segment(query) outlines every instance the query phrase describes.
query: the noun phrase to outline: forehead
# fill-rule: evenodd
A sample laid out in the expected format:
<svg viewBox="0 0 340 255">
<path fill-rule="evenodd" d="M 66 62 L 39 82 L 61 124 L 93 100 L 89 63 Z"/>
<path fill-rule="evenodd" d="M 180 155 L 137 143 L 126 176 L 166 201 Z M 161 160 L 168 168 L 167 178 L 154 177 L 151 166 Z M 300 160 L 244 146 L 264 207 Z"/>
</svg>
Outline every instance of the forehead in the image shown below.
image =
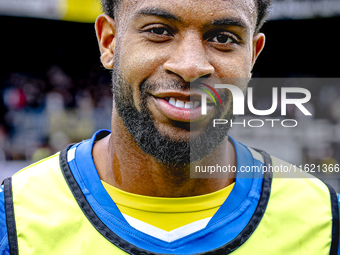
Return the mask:
<svg viewBox="0 0 340 255">
<path fill-rule="evenodd" d="M 256 22 L 256 18 L 257 12 L 254 0 L 122 0 L 118 16 L 126 22 L 137 17 L 140 12 L 149 12 L 153 10 L 158 11 L 164 11 L 176 17 L 184 24 L 189 26 L 192 25 L 196 25 L 196 26 L 205 24 L 215 19 L 220 19 L 227 18 L 240 20 L 248 26 L 250 30 L 254 30 Z"/>
</svg>

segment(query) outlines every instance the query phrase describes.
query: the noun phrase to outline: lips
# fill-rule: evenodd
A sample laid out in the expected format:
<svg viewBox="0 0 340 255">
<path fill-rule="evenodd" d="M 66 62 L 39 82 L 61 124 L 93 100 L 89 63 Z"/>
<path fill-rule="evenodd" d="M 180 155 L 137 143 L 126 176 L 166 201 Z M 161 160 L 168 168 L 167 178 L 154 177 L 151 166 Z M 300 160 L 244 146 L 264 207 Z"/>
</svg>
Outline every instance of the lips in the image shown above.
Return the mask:
<svg viewBox="0 0 340 255">
<path fill-rule="evenodd" d="M 185 93 L 177 93 L 171 92 L 169 93 L 164 93 L 153 95 L 153 97 L 158 108 L 167 118 L 177 121 L 188 122 L 192 121 L 196 121 L 207 116 L 201 114 L 201 96 L 198 94 L 192 95 Z M 207 105 L 207 112 L 209 112 L 212 106 Z"/>
</svg>

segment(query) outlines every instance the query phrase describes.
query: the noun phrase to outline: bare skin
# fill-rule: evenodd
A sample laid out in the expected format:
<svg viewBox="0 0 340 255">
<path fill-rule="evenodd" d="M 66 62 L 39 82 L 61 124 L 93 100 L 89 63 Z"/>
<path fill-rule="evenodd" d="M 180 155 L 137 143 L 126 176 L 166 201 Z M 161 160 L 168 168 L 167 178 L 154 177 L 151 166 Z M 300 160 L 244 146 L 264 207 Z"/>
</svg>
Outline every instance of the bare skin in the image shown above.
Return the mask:
<svg viewBox="0 0 340 255">
<path fill-rule="evenodd" d="M 132 88 L 135 107 L 140 111 L 139 87 L 144 80 L 161 81 L 168 79 L 174 79 L 179 80 L 185 84 L 201 77 L 223 78 L 228 77 L 250 77 L 252 68 L 264 45 L 265 38 L 263 34 L 254 34 L 256 18 L 255 3 L 251 0 L 234 1 L 216 0 L 182 0 L 162 1 L 150 0 L 136 1 L 124 0 L 115 21 L 106 15 L 99 16 L 96 22 L 96 29 L 101 55 L 102 64 L 108 69 L 112 69 L 114 65 L 119 65 L 119 69 Z M 120 189 L 136 194 L 163 197 L 182 197 L 200 195 L 216 191 L 229 185 L 235 181 L 235 174 L 231 173 L 222 179 L 191 179 L 188 165 L 174 165 L 161 164 L 156 159 L 142 151 L 136 143 L 126 128 L 114 105 L 113 107 L 112 122 L 112 134 L 96 143 L 93 149 L 93 157 L 98 172 L 102 180 Z M 175 140 L 188 140 L 191 132 L 171 121 L 159 110 L 151 96 L 146 103 L 153 117 L 155 125 L 159 131 Z M 213 153 L 203 159 L 199 164 L 206 165 L 236 165 L 235 150 L 226 137 L 222 144 L 215 149 Z M 205 124 L 203 120 L 196 134 L 204 132 Z M 119 54 L 119 63 L 115 63 L 114 54 Z M 224 111 L 228 111 L 231 102 L 227 102 Z M 162 93 L 162 88 L 158 89 L 151 94 Z M 193 166 L 199 162 L 191 162 Z"/>
</svg>

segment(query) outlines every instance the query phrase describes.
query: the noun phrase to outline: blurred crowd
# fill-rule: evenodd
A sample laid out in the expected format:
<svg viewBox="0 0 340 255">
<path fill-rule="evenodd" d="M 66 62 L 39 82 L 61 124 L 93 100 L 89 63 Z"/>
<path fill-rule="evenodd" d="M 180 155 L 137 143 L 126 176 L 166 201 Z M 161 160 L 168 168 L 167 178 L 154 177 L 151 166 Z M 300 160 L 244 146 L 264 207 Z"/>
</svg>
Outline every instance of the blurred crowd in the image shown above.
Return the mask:
<svg viewBox="0 0 340 255">
<path fill-rule="evenodd" d="M 60 150 L 69 143 L 79 142 L 92 136 L 93 132 L 99 129 L 110 129 L 112 98 L 110 80 L 110 74 L 103 72 L 98 72 L 95 67 L 90 72 L 87 78 L 79 78 L 66 73 L 61 66 L 53 65 L 48 68 L 46 73 L 42 75 L 35 75 L 31 73 L 11 73 L 1 81 L 0 120 L 0 160 L 22 160 L 35 161 L 50 155 Z"/>
</svg>

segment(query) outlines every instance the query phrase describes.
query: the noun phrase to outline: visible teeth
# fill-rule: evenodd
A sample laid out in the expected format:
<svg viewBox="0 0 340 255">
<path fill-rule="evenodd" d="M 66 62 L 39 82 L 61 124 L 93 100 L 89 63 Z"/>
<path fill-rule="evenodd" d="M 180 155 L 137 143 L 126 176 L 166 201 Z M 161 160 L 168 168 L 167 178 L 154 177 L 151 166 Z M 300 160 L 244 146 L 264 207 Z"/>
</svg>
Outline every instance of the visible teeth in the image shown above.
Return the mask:
<svg viewBox="0 0 340 255">
<path fill-rule="evenodd" d="M 201 104 L 197 101 L 189 101 L 185 102 L 180 100 L 175 100 L 174 98 L 170 98 L 168 102 L 172 105 L 179 108 L 183 108 L 190 109 L 198 107 Z"/>
<path fill-rule="evenodd" d="M 175 106 L 179 108 L 184 108 L 184 102 L 180 100 L 178 100 L 177 99 L 176 104 Z"/>
<path fill-rule="evenodd" d="M 176 106 L 176 102 L 174 98 L 170 98 L 169 103 L 170 104 L 174 106 Z"/>
<path fill-rule="evenodd" d="M 184 108 L 190 108 L 188 109 L 193 108 L 193 102 L 189 101 L 191 102 L 186 102 L 184 106 Z"/>
</svg>

